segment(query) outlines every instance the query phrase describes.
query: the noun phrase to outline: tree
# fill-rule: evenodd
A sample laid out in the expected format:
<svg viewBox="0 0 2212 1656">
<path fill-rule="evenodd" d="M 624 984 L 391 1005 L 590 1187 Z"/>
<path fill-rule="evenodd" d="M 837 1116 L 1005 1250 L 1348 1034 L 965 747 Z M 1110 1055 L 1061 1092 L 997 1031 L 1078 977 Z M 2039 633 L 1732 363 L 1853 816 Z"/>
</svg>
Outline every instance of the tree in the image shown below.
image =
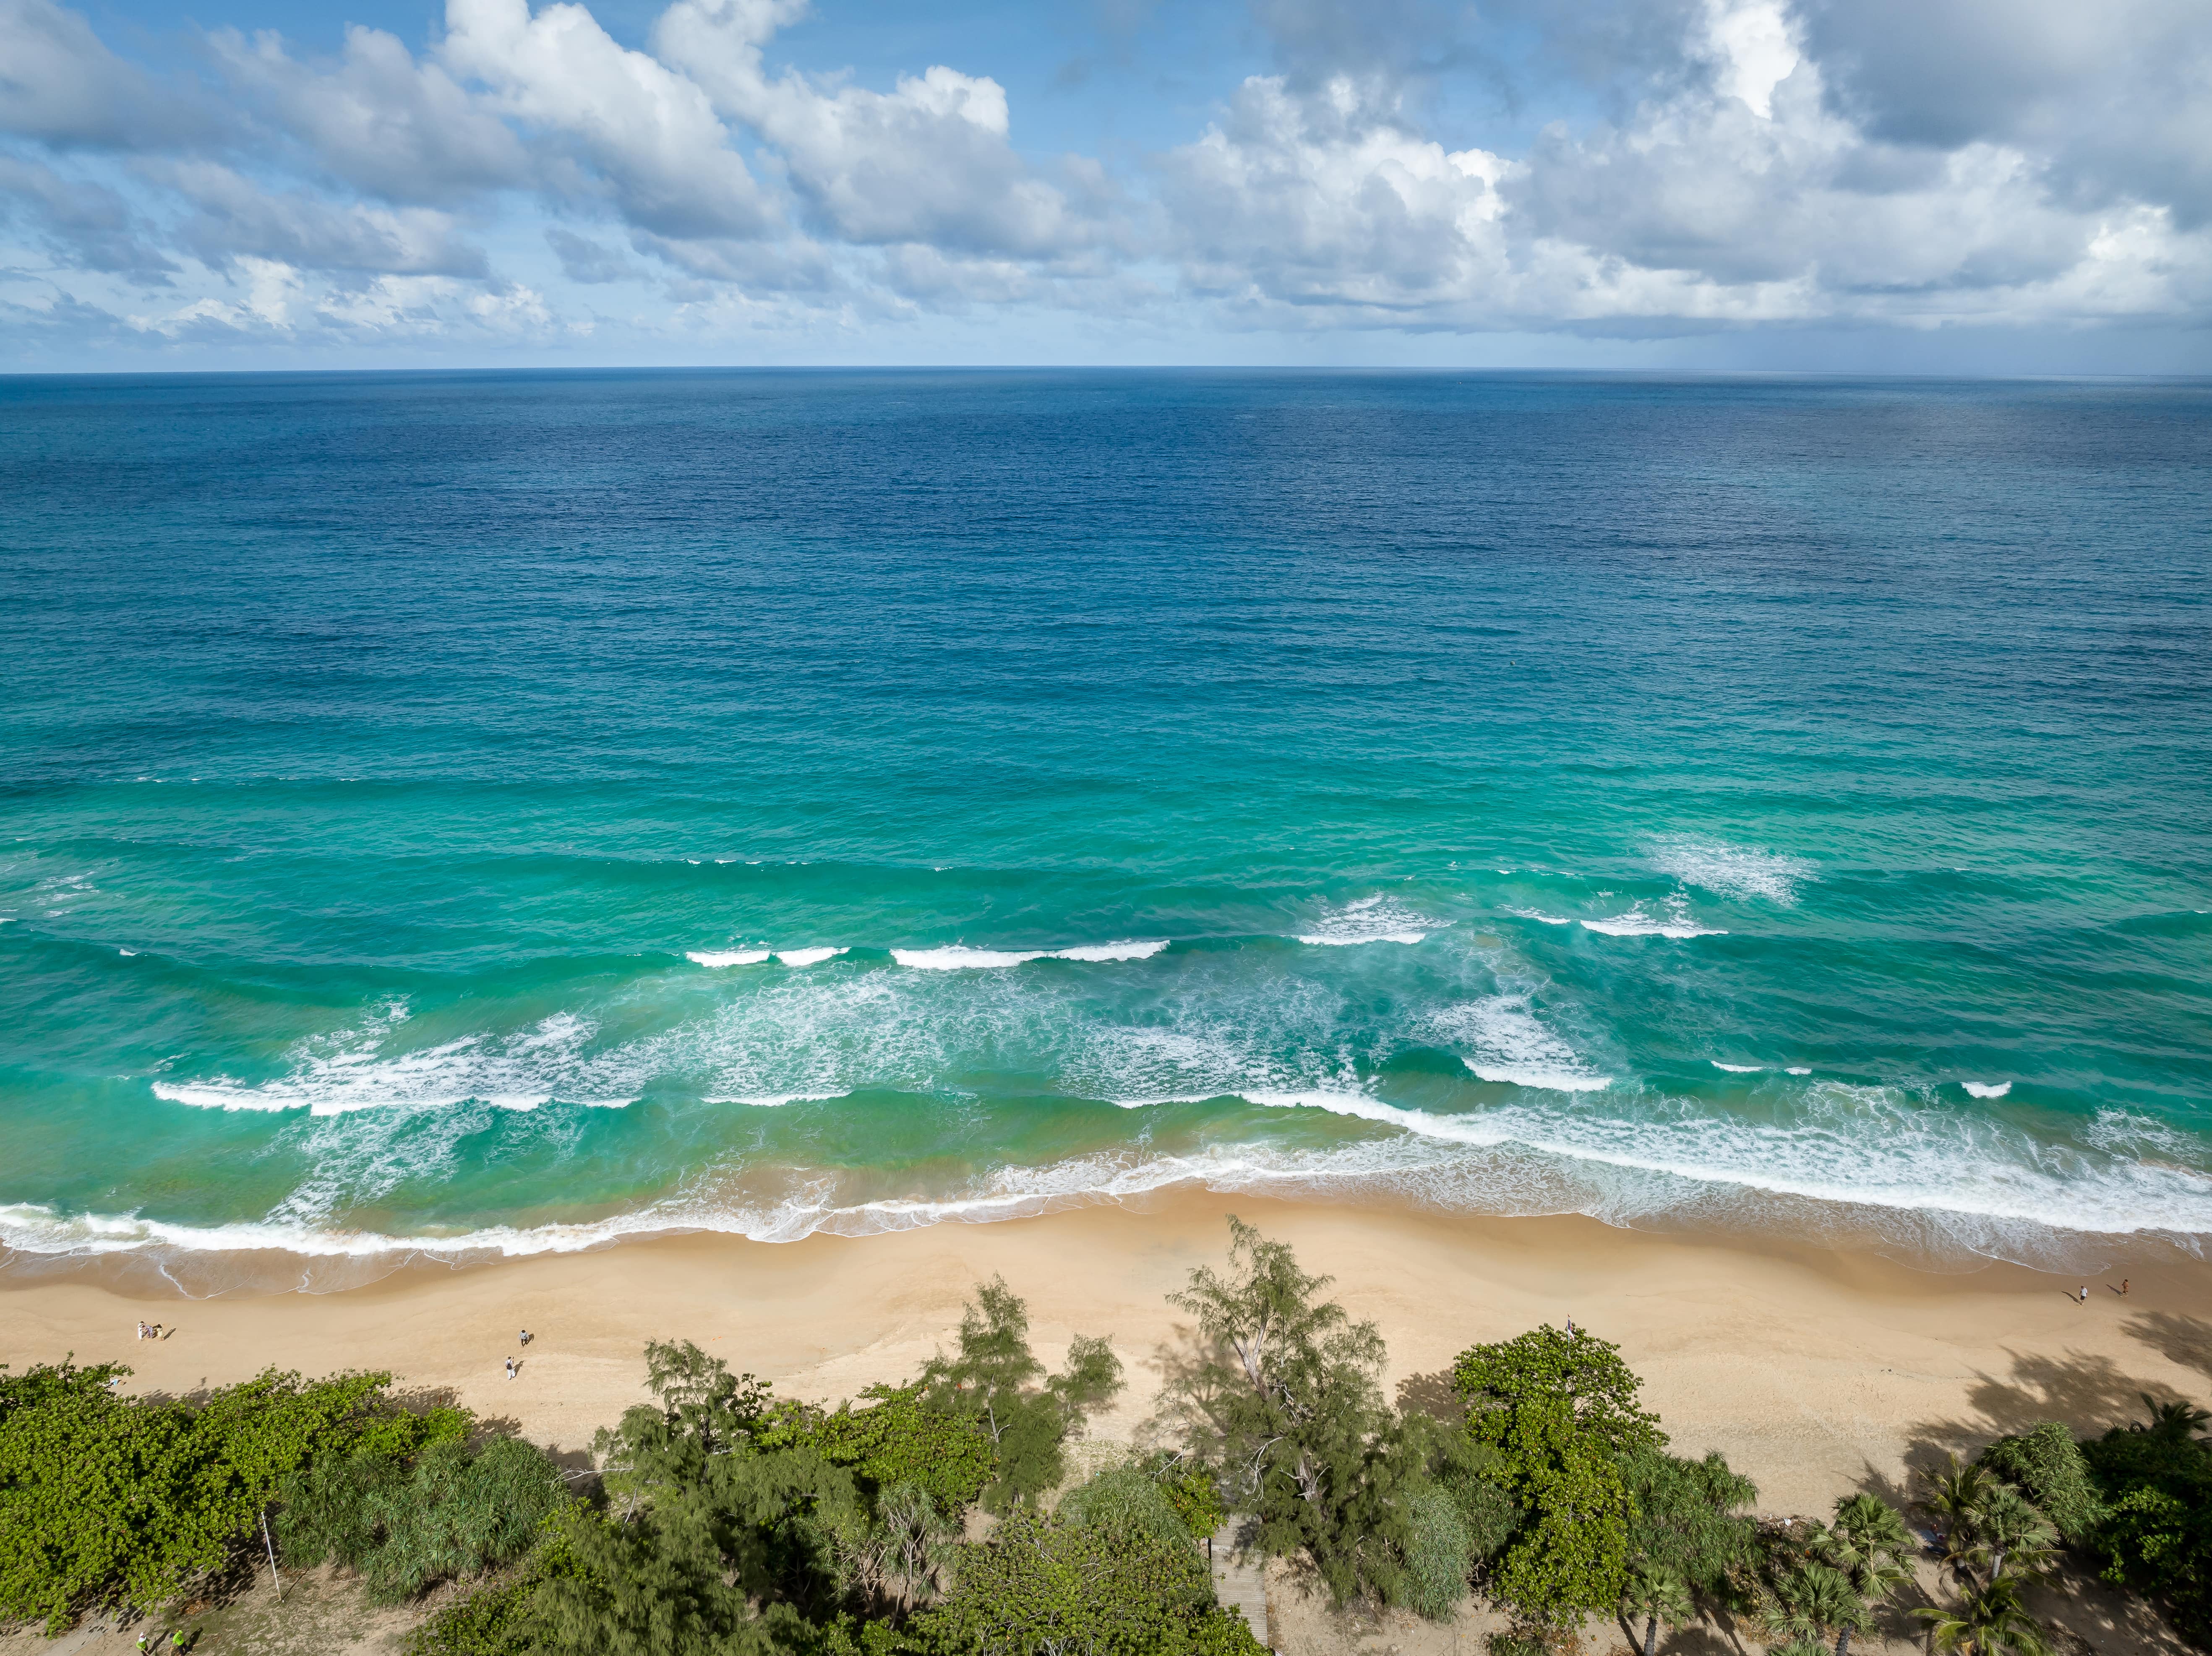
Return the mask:
<svg viewBox="0 0 2212 1656">
<path fill-rule="evenodd" d="M 41 1621 L 58 1633 L 91 1607 L 117 1604 L 149 1611 L 227 1566 L 246 1545 L 287 1475 L 324 1457 L 343 1458 L 360 1449 L 412 1453 L 432 1427 L 422 1418 L 398 1409 L 385 1394 L 388 1374 L 343 1375 L 313 1382 L 274 1370 L 189 1403 L 118 1397 L 112 1384 L 131 1372 L 119 1364 L 78 1369 L 67 1361 L 0 1379 L 0 1618 Z"/>
<path fill-rule="evenodd" d="M 1641 1380 L 1620 1357 L 1618 1346 L 1579 1328 L 1565 1334 L 1546 1325 L 1509 1341 L 1470 1348 L 1455 1359 L 1453 1387 L 1468 1408 L 1471 1423 L 1487 1415 L 1508 1413 L 1525 1398 L 1540 1398 L 1566 1404 L 1577 1435 L 1616 1456 L 1664 1448 L 1667 1440 L 1656 1416 L 1637 1404 Z"/>
<path fill-rule="evenodd" d="M 1642 1449 L 1619 1461 L 1632 1507 L 1627 1538 L 1628 1555 L 1634 1567 L 1673 1572 L 1692 1592 L 1716 1595 L 1723 1590 L 1729 1570 L 1752 1559 L 1756 1542 L 1755 1521 L 1735 1510 L 1757 1501 L 1757 1485 L 1731 1471 L 1717 1452 L 1695 1462 L 1655 1449 Z"/>
<path fill-rule="evenodd" d="M 617 1428 L 600 1432 L 593 1446 L 605 1457 L 605 1483 L 617 1502 L 615 1520 L 571 1511 L 557 1532 L 576 1568 L 547 1582 L 543 1603 L 551 1646 L 582 1656 L 747 1656 L 809 1636 L 810 1617 L 828 1614 L 838 1598 L 840 1550 L 861 1534 L 866 1519 L 853 1476 L 812 1447 L 764 1447 L 775 1411 L 766 1388 L 687 1343 L 648 1346 L 648 1382 L 660 1402 L 631 1408 Z"/>
<path fill-rule="evenodd" d="M 1302 1271 L 1287 1244 L 1266 1240 L 1255 1228 L 1231 1216 L 1229 1272 L 1200 1267 L 1170 1302 L 1195 1317 L 1203 1350 L 1195 1363 L 1170 1379 L 1168 1410 L 1181 1421 L 1194 1457 L 1216 1471 L 1232 1504 L 1255 1518 L 1255 1544 L 1264 1554 L 1305 1558 L 1340 1603 L 1369 1589 L 1389 1595 L 1400 1587 L 1407 1520 L 1395 1495 L 1414 1467 L 1377 1385 L 1385 1352 L 1372 1323 L 1353 1324 L 1340 1305 L 1316 1298 L 1329 1280 Z"/>
<path fill-rule="evenodd" d="M 1583 1612 L 1613 1608 L 1627 1582 L 1630 1498 L 1620 1464 L 1624 1459 L 1662 1449 L 1666 1441 L 1656 1418 L 1635 1401 L 1641 1382 L 1620 1358 L 1617 1346 L 1580 1331 L 1566 1335 L 1547 1325 L 1510 1341 L 1471 1348 L 1455 1362 L 1454 1386 L 1468 1406 L 1468 1435 L 1498 1453 L 1498 1481 L 1521 1509 L 1520 1523 L 1490 1573 L 1490 1595 L 1537 1624 L 1564 1625 Z"/>
<path fill-rule="evenodd" d="M 1689 1584 L 1677 1569 L 1664 1562 L 1640 1562 L 1631 1567 L 1620 1603 L 1626 1617 L 1644 1617 L 1646 1624 L 1642 1644 L 1643 1656 L 1653 1656 L 1659 1629 L 1662 1625 L 1671 1629 L 1686 1624 L 1697 1617 Z"/>
<path fill-rule="evenodd" d="M 1837 1501 L 1833 1524 L 1817 1537 L 1814 1552 L 1820 1561 L 1843 1573 L 1862 1600 L 1870 1608 L 1887 1600 L 1899 1587 L 1911 1580 L 1913 1574 L 1909 1562 L 1915 1550 L 1911 1535 L 1897 1511 L 1875 1496 L 1863 1493 Z M 1853 1625 L 1845 1625 L 1839 1635 L 1836 1656 L 1847 1656 Z"/>
<path fill-rule="evenodd" d="M 2106 1513 L 2081 1450 L 2063 1425 L 2045 1422 L 2026 1434 L 1997 1439 L 1977 1459 L 1978 1465 L 2018 1488 L 2052 1523 L 2061 1538 L 2070 1546 L 2087 1546 Z"/>
<path fill-rule="evenodd" d="M 1774 1584 L 1774 1602 L 1768 1612 L 1769 1627 L 1785 1637 L 1820 1641 L 1835 1637 L 1837 1656 L 1847 1656 L 1849 1635 L 1869 1624 L 1868 1608 L 1847 1574 L 1828 1564 L 1808 1562 L 1783 1574 Z"/>
<path fill-rule="evenodd" d="M 992 1443 L 997 1460 L 997 1477 L 983 1491 L 984 1503 L 995 1511 L 1036 1500 L 1065 1477 L 1064 1442 L 1091 1415 L 1106 1405 L 1123 1386 L 1121 1366 L 1106 1337 L 1077 1337 L 1070 1346 L 1066 1368 L 1050 1377 L 1030 1349 L 1026 1304 L 996 1277 L 965 1307 L 954 1355 L 939 1354 L 922 1371 L 922 1399 L 943 1413 L 975 1421 Z"/>
<path fill-rule="evenodd" d="M 2047 1568 L 2057 1532 L 2048 1520 L 2024 1496 L 2007 1483 L 1996 1483 L 1972 1514 L 1977 1555 L 1992 1580 L 2008 1572 L 2024 1577 L 2037 1575 Z"/>
<path fill-rule="evenodd" d="M 1959 1656 L 2049 1656 L 2050 1649 L 2042 1628 L 2019 1601 L 2019 1583 L 2013 1578 L 1999 1578 L 1984 1586 L 1970 1586 L 1956 1609 L 1923 1608 L 1912 1613 L 1929 1623 L 1933 1649 Z"/>
<path fill-rule="evenodd" d="M 915 1633 L 924 1650 L 954 1656 L 1259 1656 L 1259 1647 L 1241 1620 L 1217 1608 L 1203 1559 L 1156 1484 L 1140 1473 L 1125 1469 L 1103 1474 L 1070 1493 L 1050 1516 L 1025 1507 L 1009 1513 L 988 1541 L 960 1549 L 954 1587 L 943 1605 L 918 1620 Z"/>
<path fill-rule="evenodd" d="M 1982 1561 L 1977 1516 L 1999 1481 L 1980 1466 L 1963 1464 L 1957 1453 L 1951 1453 L 1943 1465 L 1920 1469 L 1915 1507 L 1933 1523 L 1943 1551 L 1942 1562 L 1956 1580 L 1969 1580 Z"/>
<path fill-rule="evenodd" d="M 2080 1446 L 2107 1512 L 2089 1541 L 2104 1580 L 2166 1599 L 2182 1633 L 2199 1645 L 2212 1648 L 2212 1447 L 2192 1435 L 2186 1416 L 2154 1415 L 2149 1423 L 2113 1430 Z"/>
</svg>

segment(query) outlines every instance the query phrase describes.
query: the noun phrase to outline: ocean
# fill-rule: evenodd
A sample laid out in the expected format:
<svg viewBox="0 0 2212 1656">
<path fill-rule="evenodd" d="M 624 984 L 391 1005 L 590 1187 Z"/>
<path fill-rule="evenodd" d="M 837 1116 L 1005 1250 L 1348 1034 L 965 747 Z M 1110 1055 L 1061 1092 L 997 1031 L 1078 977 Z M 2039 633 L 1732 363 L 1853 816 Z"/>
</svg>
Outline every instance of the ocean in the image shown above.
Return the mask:
<svg viewBox="0 0 2212 1656">
<path fill-rule="evenodd" d="M 2212 385 L 2177 382 L 1999 382 L 1332 373 L 708 371 L 0 379 L 0 1235 L 11 1270 L 124 1253 L 220 1280 L 228 1262 L 511 1255 L 678 1228 L 781 1239 L 1006 1216 L 1176 1188 L 1850 1240 L 1937 1262 L 2066 1262 L 2142 1244 L 2198 1251 L 2212 1207 Z"/>
</svg>

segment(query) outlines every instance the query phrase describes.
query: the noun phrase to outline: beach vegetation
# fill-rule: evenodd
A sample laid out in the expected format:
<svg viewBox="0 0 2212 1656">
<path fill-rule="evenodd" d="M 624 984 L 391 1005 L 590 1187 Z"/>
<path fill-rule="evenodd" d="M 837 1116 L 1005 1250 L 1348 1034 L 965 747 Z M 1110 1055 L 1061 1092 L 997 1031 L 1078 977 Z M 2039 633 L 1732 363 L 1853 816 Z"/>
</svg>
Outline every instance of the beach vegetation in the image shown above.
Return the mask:
<svg viewBox="0 0 2212 1656">
<path fill-rule="evenodd" d="M 994 1475 L 981 1492 L 983 1505 L 996 1513 L 1035 1501 L 1061 1482 L 1066 1473 L 1064 1446 L 1091 1415 L 1106 1406 L 1124 1386 L 1121 1366 L 1107 1337 L 1076 1337 L 1062 1370 L 1048 1374 L 1029 1345 L 1027 1306 L 996 1277 L 966 1305 L 952 1354 L 939 1353 L 923 1370 L 918 1395 L 931 1409 L 947 1417 L 971 1422 L 989 1439 L 995 1462 Z"/>
<path fill-rule="evenodd" d="M 1640 1648 L 1643 1656 L 1654 1656 L 1659 1629 L 1680 1627 L 1695 1620 L 1698 1613 L 1689 1583 L 1677 1569 L 1664 1562 L 1640 1560 L 1631 1567 L 1622 1595 L 1623 1630 L 1629 1635 L 1632 1648 Z M 1631 1623 L 1639 1618 L 1646 1623 L 1639 1647 Z"/>
<path fill-rule="evenodd" d="M 1194 1458 L 1217 1477 L 1231 1505 L 1249 1516 L 1248 1543 L 1262 1555 L 1299 1560 L 1340 1603 L 1366 1592 L 1393 1599 L 1405 1592 L 1403 1559 L 1410 1535 L 1401 1489 L 1419 1469 L 1396 1416 L 1384 1402 L 1379 1383 L 1385 1350 L 1373 1323 L 1354 1322 L 1340 1304 L 1319 1297 L 1330 1280 L 1300 1269 L 1291 1248 L 1231 1216 L 1228 1269 L 1199 1268 L 1170 1301 L 1196 1321 L 1198 1351 L 1170 1373 L 1166 1403 Z"/>
<path fill-rule="evenodd" d="M 1931 1648 L 1943 1656 L 2051 1656 L 2051 1645 L 2041 1624 L 2028 1612 L 2020 1597 L 2021 1583 L 2014 1577 L 2001 1576 L 1984 1584 L 1970 1585 L 1955 1606 L 1918 1608 L 1912 1614 L 1928 1623 Z"/>
<path fill-rule="evenodd" d="M 1695 1461 L 1654 1448 L 1640 1448 L 1621 1457 L 1619 1463 L 1629 1505 L 1626 1544 L 1629 1556 L 1638 1568 L 1670 1573 L 1695 1594 L 1725 1597 L 1732 1573 L 1751 1564 L 1757 1552 L 1758 1533 L 1755 1521 L 1739 1509 L 1751 1507 L 1759 1497 L 1755 1483 L 1731 1470 L 1718 1452 Z"/>
<path fill-rule="evenodd" d="M 538 1540 L 543 1523 L 565 1500 L 560 1472 L 537 1447 L 514 1437 L 494 1436 L 475 1444 L 447 1437 L 425 1445 L 410 1459 L 365 1452 L 320 1458 L 286 1477 L 278 1485 L 276 1535 L 286 1560 L 305 1567 L 331 1561 L 360 1573 L 374 1602 L 391 1603 L 412 1598 L 439 1582 L 483 1574 L 519 1559 Z"/>
<path fill-rule="evenodd" d="M 1510 1340 L 1469 1348 L 1453 1366 L 1453 1386 L 1468 1408 L 1466 1434 L 1495 1457 L 1491 1479 L 1515 1502 L 1519 1520 L 1487 1572 L 1488 1595 L 1535 1625 L 1564 1626 L 1588 1613 L 1613 1610 L 1627 1586 L 1632 1501 L 1623 1461 L 1662 1450 L 1666 1441 L 1656 1417 L 1637 1402 L 1641 1382 L 1619 1356 L 1618 1347 L 1581 1329 L 1565 1332 L 1546 1325 Z"/>
<path fill-rule="evenodd" d="M 2067 1545 L 2088 1546 L 2107 1513 L 2080 1445 L 2062 1424 L 2047 1421 L 2027 1433 L 1995 1440 L 1977 1459 L 1978 1465 L 2020 1489 L 2051 1522 Z"/>
<path fill-rule="evenodd" d="M 2106 1581 L 2166 1601 L 2180 1631 L 2200 1647 L 2212 1649 L 2212 1447 L 2197 1435 L 2205 1416 L 2191 1406 L 2163 1407 L 2147 1397 L 2148 1419 L 2109 1432 L 2080 1446 L 2106 1511 L 2087 1547 Z"/>
<path fill-rule="evenodd" d="M 875 1383 L 831 1411 L 787 1401 L 764 1411 L 753 1433 L 763 1448 L 813 1447 L 833 1464 L 848 1468 L 870 1500 L 893 1488 L 917 1488 L 926 1492 L 941 1514 L 951 1518 L 976 1503 L 993 1480 L 997 1462 L 994 1445 L 972 1416 L 953 1416 L 931 1405 L 919 1380 L 900 1386 Z"/>
<path fill-rule="evenodd" d="M 0 1617 L 40 1623 L 58 1632 L 96 1607 L 148 1611 L 240 1564 L 261 1542 L 260 1526 L 291 1477 L 324 1459 L 411 1455 L 428 1441 L 451 1438 L 458 1416 L 409 1412 L 388 1396 L 388 1374 L 344 1374 L 316 1382 L 270 1369 L 250 1380 L 183 1398 L 121 1396 L 118 1387 L 132 1371 L 115 1363 L 79 1368 L 69 1361 L 0 1377 Z"/>
<path fill-rule="evenodd" d="M 1063 1652 L 1097 1653 L 1097 1656 L 1259 1656 L 1261 1647 L 1241 1617 L 1217 1606 L 1203 1557 L 1152 1481 L 1134 1472 L 1112 1471 L 1072 1491 L 1050 1514 L 1026 1506 L 1007 1513 L 987 1539 L 962 1547 L 954 1586 L 943 1604 L 916 1619 L 910 1637 L 930 1656 L 1052 1656 Z"/>
</svg>

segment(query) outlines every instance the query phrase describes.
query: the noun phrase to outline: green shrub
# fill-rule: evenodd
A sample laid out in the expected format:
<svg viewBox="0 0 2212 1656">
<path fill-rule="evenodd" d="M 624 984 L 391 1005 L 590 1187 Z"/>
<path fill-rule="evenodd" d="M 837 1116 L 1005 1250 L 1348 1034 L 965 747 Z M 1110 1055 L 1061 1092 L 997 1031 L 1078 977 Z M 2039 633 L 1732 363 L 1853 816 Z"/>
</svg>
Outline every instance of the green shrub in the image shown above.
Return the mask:
<svg viewBox="0 0 2212 1656">
<path fill-rule="evenodd" d="M 2027 1434 L 1998 1439 L 1984 1451 L 1977 1463 L 2019 1488 L 2051 1522 L 2069 1545 L 2087 1545 L 2106 1513 L 2081 1449 L 2067 1429 L 2057 1422 L 2045 1422 Z"/>
<path fill-rule="evenodd" d="M 543 1649 L 535 1600 L 541 1582 L 534 1574 L 527 1573 L 513 1580 L 483 1588 L 443 1606 L 409 1636 L 404 1647 L 406 1656 L 526 1656 Z"/>
<path fill-rule="evenodd" d="M 305 1567 L 332 1560 L 362 1573 L 374 1599 L 390 1603 L 413 1598 L 438 1581 L 472 1575 L 510 1562 L 528 1550 L 542 1523 L 563 1498 L 559 1474 L 539 1450 L 519 1439 L 495 1438 L 476 1449 L 447 1437 L 422 1447 L 410 1465 L 363 1453 L 314 1465 L 288 1477 L 278 1490 L 284 1507 L 277 1526 L 287 1557 Z"/>
<path fill-rule="evenodd" d="M 1474 1544 L 1457 1502 L 1446 1489 L 1432 1484 L 1418 1488 L 1407 1501 L 1405 1602 L 1418 1614 L 1432 1620 L 1448 1619 L 1466 1597 L 1476 1555 Z"/>
<path fill-rule="evenodd" d="M 1104 1656 L 1188 1656 L 1202 1633 L 1218 1641 L 1231 1630 L 1209 1620 L 1215 1605 L 1203 1558 L 1185 1536 L 1163 1544 L 1152 1529 L 1127 1529 L 1117 1523 L 1078 1524 L 1018 1507 L 1005 1518 L 988 1542 L 961 1548 L 952 1590 L 944 1604 L 918 1618 L 915 1632 L 926 1648 L 942 1656 L 1040 1656 L 1075 1649 Z"/>
<path fill-rule="evenodd" d="M 1189 1534 L 1200 1541 L 1218 1533 L 1227 1519 L 1227 1511 L 1218 1480 L 1203 1466 L 1168 1456 L 1150 1474 Z"/>
<path fill-rule="evenodd" d="M 0 1617 L 39 1621 L 58 1632 L 93 1607 L 116 1604 L 149 1611 L 223 1567 L 257 1534 L 261 1515 L 283 1477 L 324 1455 L 343 1455 L 373 1435 L 416 1433 L 416 1416 L 403 1416 L 383 1394 L 388 1374 L 349 1374 L 312 1383 L 276 1370 L 189 1402 L 118 1398 L 108 1382 L 131 1372 L 118 1364 L 79 1370 L 65 1362 L 0 1380 Z"/>
<path fill-rule="evenodd" d="M 928 1405 L 920 1382 L 904 1386 L 872 1386 L 861 1394 L 869 1405 L 842 1404 L 833 1414 L 791 1407 L 763 1428 L 757 1439 L 763 1448 L 815 1447 L 832 1464 L 848 1469 L 872 1499 L 880 1490 L 907 1483 L 926 1489 L 943 1513 L 952 1517 L 973 1506 L 994 1472 L 992 1442 L 975 1423 Z"/>
<path fill-rule="evenodd" d="M 1141 1535 L 1147 1542 L 1165 1549 L 1190 1546 L 1193 1539 L 1188 1528 L 1159 1483 L 1136 1468 L 1122 1467 L 1103 1470 L 1063 1497 L 1056 1511 L 1062 1522 L 1088 1529 L 1112 1531 Z"/>
</svg>

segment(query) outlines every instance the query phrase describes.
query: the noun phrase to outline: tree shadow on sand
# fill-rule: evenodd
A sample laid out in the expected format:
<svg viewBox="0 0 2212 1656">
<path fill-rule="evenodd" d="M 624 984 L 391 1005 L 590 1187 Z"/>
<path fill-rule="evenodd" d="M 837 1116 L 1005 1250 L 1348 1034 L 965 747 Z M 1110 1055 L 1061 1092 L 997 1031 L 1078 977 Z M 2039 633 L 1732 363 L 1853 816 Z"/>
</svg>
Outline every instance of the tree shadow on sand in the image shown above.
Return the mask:
<svg viewBox="0 0 2212 1656">
<path fill-rule="evenodd" d="M 2212 1321 L 2172 1313 L 2154 1312 L 2136 1314 L 2124 1326 L 2124 1332 L 2154 1349 L 2175 1365 L 2192 1369 L 2212 1380 Z"/>
<path fill-rule="evenodd" d="M 1907 1435 L 1907 1477 L 1902 1483 L 1868 1466 L 1860 1488 L 1906 1511 L 1917 1492 L 1911 1473 L 1941 1465 L 1952 1453 L 1970 1459 L 1996 1438 L 2022 1434 L 2045 1422 L 2057 1421 L 2077 1437 L 2092 1437 L 2144 1416 L 2144 1398 L 2171 1395 L 2170 1385 L 2130 1373 L 2108 1356 L 2075 1352 L 2059 1356 L 2012 1353 L 2008 1374 L 1976 1373 L 1967 1392 L 1968 1414 L 1922 1422 Z M 2189 1649 L 2162 1615 L 2144 1599 L 2106 1587 L 2076 1562 L 2069 1561 L 2054 1578 L 2030 1591 L 2032 1611 L 2064 1636 L 2053 1641 L 2059 1653 L 2094 1651 L 2100 1656 L 2160 1656 Z M 2212 1361 L 2212 1325 L 2169 1313 L 2149 1313 L 2135 1319 L 2129 1331 L 2176 1363 L 2200 1367 Z M 1876 1625 L 1885 1638 L 1923 1640 L 1926 1628 L 1911 1617 L 1911 1610 L 1948 1597 L 1925 1567 L 1917 1583 L 1886 1606 Z"/>
<path fill-rule="evenodd" d="M 1457 1424 L 1467 1419 L 1467 1406 L 1452 1387 L 1450 1369 L 1439 1369 L 1430 1373 L 1410 1375 L 1399 1381 L 1395 1392 L 1396 1407 L 1401 1415 L 1420 1414 L 1448 1424 Z"/>
</svg>

